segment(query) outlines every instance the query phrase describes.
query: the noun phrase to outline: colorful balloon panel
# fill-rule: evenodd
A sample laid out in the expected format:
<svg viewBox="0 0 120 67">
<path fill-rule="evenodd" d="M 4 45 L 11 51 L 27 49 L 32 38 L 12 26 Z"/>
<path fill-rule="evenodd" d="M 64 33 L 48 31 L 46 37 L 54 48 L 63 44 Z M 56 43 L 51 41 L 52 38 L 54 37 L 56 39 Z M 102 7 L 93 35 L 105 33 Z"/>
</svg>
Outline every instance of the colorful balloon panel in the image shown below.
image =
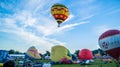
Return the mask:
<svg viewBox="0 0 120 67">
<path fill-rule="evenodd" d="M 0 67 L 3 67 L 3 63 L 0 63 Z"/>
<path fill-rule="evenodd" d="M 67 7 L 61 4 L 54 4 L 51 8 L 51 13 L 56 20 L 58 24 L 59 25 L 68 18 L 69 14 L 69 11 Z"/>
<path fill-rule="evenodd" d="M 26 54 L 30 57 L 37 59 L 40 59 L 41 58 L 37 50 L 33 45 L 32 47 L 31 47 L 28 49 Z"/>
<path fill-rule="evenodd" d="M 80 51 L 79 52 L 78 56 L 80 60 L 91 60 L 93 56 L 91 51 L 88 49 L 83 49 Z"/>
<path fill-rule="evenodd" d="M 105 51 L 119 47 L 120 47 L 120 33 L 119 35 L 115 35 L 104 38 L 99 40 L 99 44 L 101 48 Z"/>
<path fill-rule="evenodd" d="M 99 45 L 101 49 L 102 47 L 102 51 L 103 50 L 108 54 L 113 57 L 113 58 L 118 59 L 120 55 L 120 31 L 118 30 L 109 30 L 105 32 L 99 37 Z"/>
<path fill-rule="evenodd" d="M 53 46 L 51 50 L 51 60 L 55 62 L 59 62 L 64 58 L 68 59 L 69 60 L 73 59 L 71 58 L 73 57 L 69 56 L 68 49 L 66 47 L 59 45 L 55 46 Z"/>
</svg>

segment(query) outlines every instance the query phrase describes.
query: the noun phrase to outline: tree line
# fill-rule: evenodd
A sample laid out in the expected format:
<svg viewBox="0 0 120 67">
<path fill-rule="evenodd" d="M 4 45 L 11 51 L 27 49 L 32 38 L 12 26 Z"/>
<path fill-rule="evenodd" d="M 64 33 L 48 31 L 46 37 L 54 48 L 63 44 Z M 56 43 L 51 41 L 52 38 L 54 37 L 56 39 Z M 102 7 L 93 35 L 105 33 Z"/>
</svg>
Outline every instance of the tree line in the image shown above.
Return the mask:
<svg viewBox="0 0 120 67">
<path fill-rule="evenodd" d="M 103 50 L 99 48 L 99 49 L 94 50 L 92 51 L 93 55 L 100 53 L 102 55 L 106 55 L 106 54 Z M 12 49 L 7 52 L 10 54 L 25 54 L 25 53 L 13 50 L 14 49 Z M 42 54 L 46 56 L 48 56 L 46 55 L 50 56 L 50 52 L 48 51 L 47 50 L 45 54 Z M 76 50 L 73 54 L 79 55 L 78 54 L 80 50 Z"/>
</svg>

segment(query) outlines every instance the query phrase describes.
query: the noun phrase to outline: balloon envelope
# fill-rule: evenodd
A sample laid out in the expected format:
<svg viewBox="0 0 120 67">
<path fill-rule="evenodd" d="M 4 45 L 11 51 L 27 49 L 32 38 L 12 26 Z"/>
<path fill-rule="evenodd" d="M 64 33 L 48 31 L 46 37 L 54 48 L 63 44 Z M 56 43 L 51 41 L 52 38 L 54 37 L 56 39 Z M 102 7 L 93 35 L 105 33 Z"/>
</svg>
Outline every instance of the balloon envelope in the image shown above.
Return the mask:
<svg viewBox="0 0 120 67">
<path fill-rule="evenodd" d="M 37 50 L 37 49 L 33 46 L 29 48 L 26 53 L 29 57 L 36 59 L 40 59 L 41 58 Z"/>
<path fill-rule="evenodd" d="M 93 56 L 91 51 L 88 49 L 83 49 L 80 51 L 79 52 L 78 56 L 80 60 L 91 60 Z"/>
<path fill-rule="evenodd" d="M 68 59 L 69 60 L 73 59 L 72 58 L 71 55 L 69 51 L 66 47 L 59 45 L 55 46 L 53 46 L 51 50 L 51 60 L 55 62 L 59 62 L 64 58 Z"/>
<path fill-rule="evenodd" d="M 68 64 L 72 63 L 71 60 L 66 59 L 68 58 L 63 58 L 62 60 L 61 58 L 61 63 Z"/>
<path fill-rule="evenodd" d="M 100 36 L 98 42 L 99 40 L 99 46 L 108 54 L 114 58 L 118 60 L 120 56 L 120 31 L 118 30 L 109 30 L 105 32 Z"/>
<path fill-rule="evenodd" d="M 0 63 L 0 67 L 3 67 L 3 63 Z"/>
<path fill-rule="evenodd" d="M 51 13 L 57 22 L 58 24 L 58 28 L 60 25 L 60 24 L 68 18 L 69 14 L 68 8 L 64 5 L 60 4 L 54 4 L 51 8 Z"/>
</svg>

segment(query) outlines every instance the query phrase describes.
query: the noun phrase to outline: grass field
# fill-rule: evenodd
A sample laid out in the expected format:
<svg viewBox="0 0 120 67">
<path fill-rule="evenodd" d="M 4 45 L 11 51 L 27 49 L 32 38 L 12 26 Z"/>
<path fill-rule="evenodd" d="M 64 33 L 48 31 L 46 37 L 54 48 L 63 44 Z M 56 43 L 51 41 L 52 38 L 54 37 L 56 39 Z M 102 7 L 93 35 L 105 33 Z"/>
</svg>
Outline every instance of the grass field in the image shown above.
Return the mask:
<svg viewBox="0 0 120 67">
<path fill-rule="evenodd" d="M 75 64 L 53 64 L 52 67 L 117 67 L 116 63 L 113 61 L 106 64 L 100 60 L 95 60 L 94 62 L 88 65 Z M 50 62 L 50 60 L 41 60 L 39 61 L 45 63 Z M 21 66 L 15 66 L 18 67 L 23 67 Z M 120 63 L 119 66 L 120 67 Z"/>
<path fill-rule="evenodd" d="M 86 65 L 74 64 L 64 64 L 56 65 L 52 65 L 52 67 L 117 67 L 116 64 L 112 63 L 111 64 L 107 63 L 109 64 L 101 64 L 103 65 L 97 64 Z M 120 67 L 120 66 L 119 65 L 119 67 Z"/>
<path fill-rule="evenodd" d="M 95 61 L 95 62 L 89 65 L 85 65 L 77 64 L 62 64 L 52 65 L 52 67 L 117 67 L 115 62 L 113 61 L 110 63 L 104 64 L 103 62 L 99 61 Z M 120 67 L 120 63 L 119 66 Z"/>
</svg>

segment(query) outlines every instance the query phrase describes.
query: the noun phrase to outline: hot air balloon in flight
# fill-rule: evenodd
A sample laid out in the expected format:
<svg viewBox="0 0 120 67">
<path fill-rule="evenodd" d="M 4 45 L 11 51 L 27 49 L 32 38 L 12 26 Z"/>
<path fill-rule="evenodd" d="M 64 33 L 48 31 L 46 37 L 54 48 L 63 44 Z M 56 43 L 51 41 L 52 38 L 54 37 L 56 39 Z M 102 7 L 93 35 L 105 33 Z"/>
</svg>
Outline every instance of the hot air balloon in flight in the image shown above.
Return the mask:
<svg viewBox="0 0 120 67">
<path fill-rule="evenodd" d="M 69 15 L 69 11 L 67 7 L 65 5 L 59 4 L 54 4 L 51 8 L 51 13 L 53 17 L 54 17 L 58 24 L 58 27 L 60 27 L 60 24 L 67 19 Z"/>
<path fill-rule="evenodd" d="M 98 42 L 99 40 L 99 45 L 102 49 L 103 50 L 112 57 L 116 59 L 117 60 L 119 60 L 120 54 L 120 31 L 118 30 L 109 30 L 105 32 L 100 36 Z"/>
</svg>

